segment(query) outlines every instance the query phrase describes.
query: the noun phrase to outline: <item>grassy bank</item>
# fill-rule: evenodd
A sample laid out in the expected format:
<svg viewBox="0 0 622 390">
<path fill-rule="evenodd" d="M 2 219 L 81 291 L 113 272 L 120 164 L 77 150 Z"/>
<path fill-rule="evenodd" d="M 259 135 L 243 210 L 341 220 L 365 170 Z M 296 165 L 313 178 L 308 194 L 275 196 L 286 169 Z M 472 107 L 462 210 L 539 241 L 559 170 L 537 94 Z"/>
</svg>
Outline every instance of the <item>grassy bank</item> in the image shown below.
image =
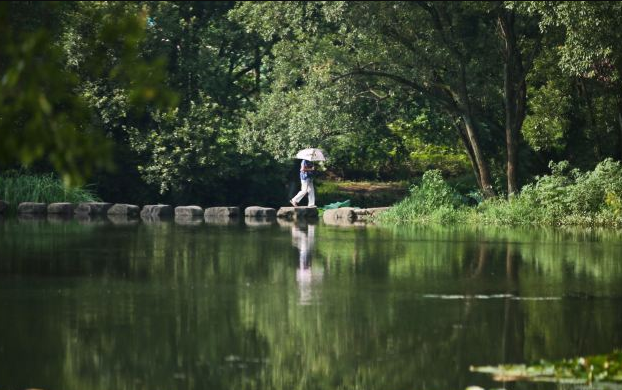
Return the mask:
<svg viewBox="0 0 622 390">
<path fill-rule="evenodd" d="M 462 195 L 443 180 L 439 171 L 429 171 L 425 173 L 420 185 L 411 187 L 408 197 L 394 205 L 391 210 L 381 215 L 380 222 L 389 223 L 418 223 L 508 225 L 565 226 L 605 226 L 618 227 L 622 226 L 622 166 L 619 162 L 608 159 L 598 164 L 593 171 L 582 172 L 575 169 L 569 169 L 566 162 L 550 163 L 551 174 L 536 178 L 535 182 L 525 186 L 519 195 L 514 196 L 507 200 L 499 198 L 481 201 L 475 196 L 470 197 Z"/>
<path fill-rule="evenodd" d="M 60 180 L 55 176 L 51 174 L 41 175 L 32 175 L 16 173 L 0 174 L 0 200 L 4 200 L 10 204 L 9 210 L 16 211 L 18 203 L 25 202 L 39 202 L 43 203 L 66 202 L 78 203 L 79 202 L 97 201 L 101 200 L 94 193 L 83 187 L 73 188 L 66 188 Z"/>
</svg>

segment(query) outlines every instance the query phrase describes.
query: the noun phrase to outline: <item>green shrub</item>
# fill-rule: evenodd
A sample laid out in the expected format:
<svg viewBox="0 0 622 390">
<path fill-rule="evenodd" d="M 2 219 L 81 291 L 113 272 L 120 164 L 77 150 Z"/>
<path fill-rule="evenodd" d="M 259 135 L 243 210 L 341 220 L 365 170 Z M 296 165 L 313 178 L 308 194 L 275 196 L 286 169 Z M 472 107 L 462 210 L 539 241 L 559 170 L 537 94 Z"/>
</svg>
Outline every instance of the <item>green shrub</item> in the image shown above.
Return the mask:
<svg viewBox="0 0 622 390">
<path fill-rule="evenodd" d="M 593 171 L 582 172 L 577 169 L 568 170 L 568 162 L 550 163 L 552 174 L 538 178 L 535 183 L 524 187 L 520 196 L 529 200 L 531 206 L 540 210 L 547 221 L 556 224 L 563 224 L 571 217 L 575 222 L 581 218 L 587 221 L 593 220 L 596 216 L 607 211 L 612 211 L 611 216 L 615 216 L 616 200 L 622 192 L 622 167 L 619 162 L 607 159 L 597 165 Z"/>
<path fill-rule="evenodd" d="M 461 204 L 461 197 L 455 190 L 444 181 L 440 170 L 431 170 L 424 173 L 421 184 L 418 186 L 411 187 L 411 194 L 410 199 L 413 201 L 420 213 L 427 213 L 431 210 L 443 207 L 455 208 Z"/>
<path fill-rule="evenodd" d="M 507 200 L 498 198 L 483 201 L 475 207 L 464 207 L 464 198 L 443 180 L 439 171 L 429 171 L 424 174 L 421 184 L 412 188 L 410 196 L 397 204 L 380 219 L 385 222 L 456 223 L 507 225 L 561 225 L 622 226 L 622 165 L 617 161 L 606 159 L 596 166 L 594 170 L 585 172 L 569 168 L 568 162 L 550 163 L 551 174 L 536 178 L 535 182 L 524 186 L 521 193 Z"/>
<path fill-rule="evenodd" d="M 614 216 L 614 217 L 618 218 L 622 217 L 622 199 L 619 193 L 617 194 L 608 190 L 605 197 L 605 203 L 607 207 L 607 211 L 611 212 Z"/>
<path fill-rule="evenodd" d="M 410 189 L 410 195 L 402 201 L 396 204 L 388 211 L 380 216 L 383 221 L 391 221 L 395 222 L 402 221 L 436 222 L 443 223 L 456 222 L 458 218 L 457 209 L 463 205 L 463 197 L 443 180 L 442 175 L 440 170 L 431 170 L 425 172 L 419 185 L 413 185 Z"/>
</svg>

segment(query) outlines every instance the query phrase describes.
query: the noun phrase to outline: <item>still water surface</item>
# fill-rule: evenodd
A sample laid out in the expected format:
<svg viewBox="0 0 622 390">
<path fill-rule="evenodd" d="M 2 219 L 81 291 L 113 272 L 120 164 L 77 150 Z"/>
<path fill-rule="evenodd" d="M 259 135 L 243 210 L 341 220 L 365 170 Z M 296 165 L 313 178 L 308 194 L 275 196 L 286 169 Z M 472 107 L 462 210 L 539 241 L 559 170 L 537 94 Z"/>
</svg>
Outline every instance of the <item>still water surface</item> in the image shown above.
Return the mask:
<svg viewBox="0 0 622 390">
<path fill-rule="evenodd" d="M 119 223 L 107 221 L 62 221 L 5 219 L 0 221 L 0 389 L 96 390 L 155 389 L 372 389 L 461 390 L 470 385 L 511 389 L 554 388 L 534 384 L 494 383 L 488 377 L 468 371 L 471 365 L 527 362 L 609 352 L 622 346 L 622 234 L 613 231 L 386 227 L 338 227 L 321 224 L 300 226 L 289 223 L 224 225 L 182 221 Z"/>
</svg>

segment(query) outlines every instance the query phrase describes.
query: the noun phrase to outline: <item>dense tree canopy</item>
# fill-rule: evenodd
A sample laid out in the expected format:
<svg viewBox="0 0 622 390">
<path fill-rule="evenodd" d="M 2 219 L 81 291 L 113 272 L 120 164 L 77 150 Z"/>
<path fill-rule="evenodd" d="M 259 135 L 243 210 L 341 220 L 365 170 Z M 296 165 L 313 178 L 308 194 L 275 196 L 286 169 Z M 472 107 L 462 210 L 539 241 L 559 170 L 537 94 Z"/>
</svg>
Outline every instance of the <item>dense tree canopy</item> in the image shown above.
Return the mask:
<svg viewBox="0 0 622 390">
<path fill-rule="evenodd" d="M 6 2 L 0 6 L 0 83 L 0 162 L 5 170 L 24 164 L 43 171 L 57 170 L 71 183 L 90 178 L 105 199 L 138 202 L 154 198 L 209 204 L 224 202 L 281 202 L 287 195 L 287 182 L 295 179 L 293 156 L 300 147 L 323 146 L 330 157 L 325 166 L 330 174 L 345 179 L 413 180 L 429 168 L 440 168 L 447 177 L 469 177 L 484 196 L 516 193 L 537 175 L 547 172 L 549 160 L 568 160 L 575 168 L 590 169 L 607 157 L 622 158 L 622 49 L 616 26 L 622 7 L 619 2 L 295 2 Z"/>
</svg>

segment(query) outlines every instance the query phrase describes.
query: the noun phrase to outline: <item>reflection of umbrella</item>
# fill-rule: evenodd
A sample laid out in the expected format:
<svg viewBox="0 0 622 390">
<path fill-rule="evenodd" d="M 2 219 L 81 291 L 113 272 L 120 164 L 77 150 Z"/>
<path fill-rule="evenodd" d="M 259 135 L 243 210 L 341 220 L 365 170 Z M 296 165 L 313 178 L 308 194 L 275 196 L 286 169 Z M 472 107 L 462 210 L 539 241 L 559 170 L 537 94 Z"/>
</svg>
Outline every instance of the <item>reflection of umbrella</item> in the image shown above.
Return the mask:
<svg viewBox="0 0 622 390">
<path fill-rule="evenodd" d="M 307 148 L 309 149 L 304 149 L 299 151 L 296 155 L 296 158 L 311 161 L 324 161 L 326 160 L 323 154 L 322 150 L 321 150 L 317 148 Z"/>
</svg>

